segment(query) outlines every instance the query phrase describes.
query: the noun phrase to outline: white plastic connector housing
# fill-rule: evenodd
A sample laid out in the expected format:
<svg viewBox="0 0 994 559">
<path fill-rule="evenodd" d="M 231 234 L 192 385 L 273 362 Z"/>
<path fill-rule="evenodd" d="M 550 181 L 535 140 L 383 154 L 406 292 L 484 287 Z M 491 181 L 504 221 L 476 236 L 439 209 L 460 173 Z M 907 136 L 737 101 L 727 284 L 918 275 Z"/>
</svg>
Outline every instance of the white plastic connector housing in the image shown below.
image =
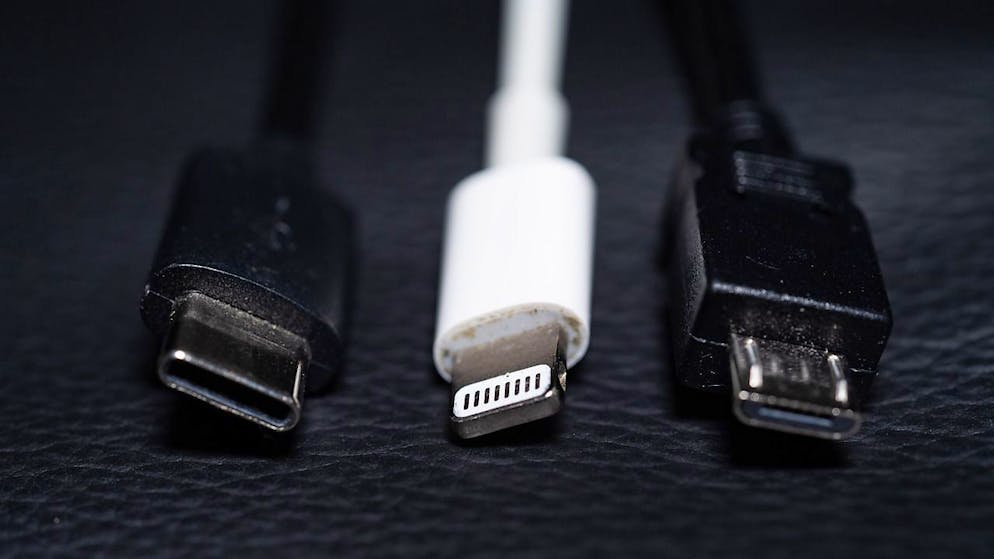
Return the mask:
<svg viewBox="0 0 994 559">
<path fill-rule="evenodd" d="M 567 366 L 572 367 L 584 354 L 588 347 L 595 207 L 595 183 L 581 165 L 562 157 L 545 157 L 483 170 L 463 180 L 451 193 L 448 205 L 437 328 L 433 354 L 438 373 L 450 382 L 454 356 L 467 347 L 499 341 L 503 337 L 523 333 L 555 320 L 565 334 Z"/>
</svg>

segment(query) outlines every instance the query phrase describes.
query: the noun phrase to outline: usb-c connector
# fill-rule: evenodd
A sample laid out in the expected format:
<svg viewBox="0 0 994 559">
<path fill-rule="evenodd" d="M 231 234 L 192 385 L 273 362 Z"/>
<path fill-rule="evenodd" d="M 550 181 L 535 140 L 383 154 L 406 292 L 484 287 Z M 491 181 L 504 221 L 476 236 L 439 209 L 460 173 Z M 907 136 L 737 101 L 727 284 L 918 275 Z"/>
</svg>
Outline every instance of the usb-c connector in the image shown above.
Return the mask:
<svg viewBox="0 0 994 559">
<path fill-rule="evenodd" d="M 278 431 L 286 430 L 296 424 L 300 416 L 304 372 L 308 365 L 307 344 L 303 338 L 215 299 L 194 292 L 181 297 L 177 302 L 159 361 L 159 376 L 167 386 L 205 401 L 232 413 Z"/>
<path fill-rule="evenodd" d="M 192 157 L 183 175 L 139 305 L 147 326 L 165 339 L 159 359 L 158 375 L 167 386 L 278 432 L 289 430 L 300 420 L 303 394 L 324 388 L 341 363 L 350 296 L 353 228 L 350 212 L 323 184 L 307 147 L 315 133 L 315 116 L 323 75 L 326 45 L 327 4 L 322 2 L 288 2 L 282 5 L 284 24 L 261 138 L 246 149 L 208 149 Z"/>
<path fill-rule="evenodd" d="M 141 301 L 141 311 L 148 326 L 165 339 L 159 362 L 159 376 L 167 386 L 277 431 L 289 430 L 299 421 L 304 391 L 312 392 L 327 384 L 341 361 L 350 277 L 352 224 L 349 212 L 333 197 L 323 191 L 310 170 L 307 157 L 295 148 L 267 143 L 251 150 L 209 150 L 193 160 L 179 188 L 176 201 Z"/>
</svg>

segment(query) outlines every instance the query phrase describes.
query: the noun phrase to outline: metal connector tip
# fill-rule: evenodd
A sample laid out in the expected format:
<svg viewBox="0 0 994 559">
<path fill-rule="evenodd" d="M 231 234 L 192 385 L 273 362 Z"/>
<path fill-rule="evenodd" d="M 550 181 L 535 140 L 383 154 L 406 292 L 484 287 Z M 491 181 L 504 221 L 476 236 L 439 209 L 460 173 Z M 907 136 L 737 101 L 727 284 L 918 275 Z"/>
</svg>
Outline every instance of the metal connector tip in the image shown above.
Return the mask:
<svg viewBox="0 0 994 559">
<path fill-rule="evenodd" d="M 178 300 L 159 361 L 158 372 L 162 381 L 171 388 L 197 398 L 223 410 L 277 431 L 286 431 L 295 426 L 301 414 L 301 399 L 307 362 L 304 339 L 256 317 L 207 296 L 191 293 Z"/>
<path fill-rule="evenodd" d="M 843 357 L 821 350 L 770 340 L 732 334 L 730 347 L 733 393 L 733 408 L 736 415 L 744 424 L 798 434 L 835 440 L 849 436 L 858 431 L 861 421 L 859 414 L 852 408 L 846 364 Z"/>
<path fill-rule="evenodd" d="M 556 324 L 517 334 L 462 352 L 458 357 L 453 372 L 453 394 L 451 422 L 456 433 L 463 438 L 473 438 L 553 415 L 562 407 L 567 372 L 560 330 Z"/>
</svg>

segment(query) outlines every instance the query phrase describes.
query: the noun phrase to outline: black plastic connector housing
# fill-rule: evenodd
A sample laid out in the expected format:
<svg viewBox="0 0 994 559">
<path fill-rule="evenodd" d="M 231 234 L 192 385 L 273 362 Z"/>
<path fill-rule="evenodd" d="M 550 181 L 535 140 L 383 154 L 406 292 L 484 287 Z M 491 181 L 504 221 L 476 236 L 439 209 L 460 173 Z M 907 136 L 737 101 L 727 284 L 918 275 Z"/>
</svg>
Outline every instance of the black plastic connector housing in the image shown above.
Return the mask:
<svg viewBox="0 0 994 559">
<path fill-rule="evenodd" d="M 676 376 L 682 384 L 699 389 L 727 390 L 733 383 L 730 367 L 731 336 L 746 336 L 815 349 L 827 355 L 845 357 L 849 398 L 855 403 L 872 381 L 891 328 L 890 308 L 867 223 L 850 198 L 852 180 L 849 170 L 841 164 L 794 155 L 783 129 L 773 115 L 749 103 L 735 106 L 717 119 L 717 124 L 692 139 L 671 191 L 665 225 L 667 229 L 665 258 L 669 276 L 669 303 Z M 811 373 L 806 363 L 797 373 L 802 376 Z"/>
<path fill-rule="evenodd" d="M 349 211 L 330 193 L 320 188 L 307 153 L 291 144 L 273 141 L 244 150 L 209 150 L 193 156 L 183 177 L 140 303 L 142 316 L 151 330 L 166 337 L 158 373 L 168 385 L 236 414 L 277 430 L 291 429 L 300 415 L 300 393 L 325 387 L 342 360 L 351 282 L 353 226 Z"/>
</svg>

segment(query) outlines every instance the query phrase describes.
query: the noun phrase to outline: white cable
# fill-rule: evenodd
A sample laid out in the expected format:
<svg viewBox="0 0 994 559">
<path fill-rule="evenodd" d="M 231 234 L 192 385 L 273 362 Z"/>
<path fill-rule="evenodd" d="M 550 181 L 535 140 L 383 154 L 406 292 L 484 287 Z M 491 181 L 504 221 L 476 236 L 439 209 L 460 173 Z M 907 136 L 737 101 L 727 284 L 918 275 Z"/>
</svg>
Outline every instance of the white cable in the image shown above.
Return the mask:
<svg viewBox="0 0 994 559">
<path fill-rule="evenodd" d="M 568 0 L 505 0 L 503 6 L 503 20 L 501 42 L 501 60 L 497 90 L 490 102 L 486 161 L 488 166 L 494 166 L 561 154 L 564 146 L 568 116 L 568 107 L 559 90 L 565 38 Z"/>
<path fill-rule="evenodd" d="M 453 403 L 453 421 L 460 436 L 474 436 L 555 413 L 565 381 L 565 368 L 578 362 L 588 347 L 595 197 L 594 182 L 580 164 L 562 157 L 568 108 L 557 88 L 560 80 L 568 3 L 564 0 L 505 0 L 504 9 L 499 87 L 490 103 L 487 157 L 489 167 L 463 180 L 449 196 L 434 354 L 438 374 L 452 382 L 461 399 Z M 498 377 L 543 364 L 554 370 L 553 383 L 525 399 L 524 392 L 500 395 Z M 499 405 L 487 399 L 503 396 Z"/>
</svg>

